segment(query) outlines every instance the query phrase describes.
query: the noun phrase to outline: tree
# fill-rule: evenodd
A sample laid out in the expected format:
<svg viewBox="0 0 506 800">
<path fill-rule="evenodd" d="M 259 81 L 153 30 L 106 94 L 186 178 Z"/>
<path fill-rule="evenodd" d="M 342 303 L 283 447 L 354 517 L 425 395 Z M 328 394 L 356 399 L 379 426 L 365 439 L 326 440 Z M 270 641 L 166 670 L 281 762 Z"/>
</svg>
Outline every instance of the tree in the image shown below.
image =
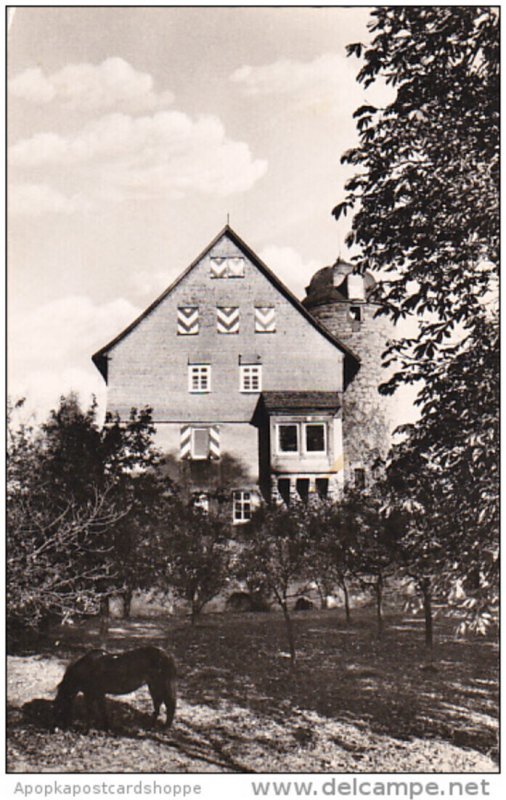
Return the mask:
<svg viewBox="0 0 506 800">
<path fill-rule="evenodd" d="M 481 628 L 495 603 L 498 521 L 498 329 L 496 316 L 486 304 L 496 295 L 499 246 L 499 31 L 498 10 L 490 7 L 380 7 L 372 10 L 371 45 L 351 44 L 348 52 L 365 58 L 358 79 L 365 87 L 384 79 L 395 96 L 382 109 L 366 104 L 356 110 L 360 145 L 344 155 L 343 161 L 356 167 L 358 172 L 346 185 L 347 196 L 334 210 L 335 216 L 355 211 L 348 243 L 360 247 L 356 270 L 380 271 L 388 277 L 379 284 L 380 312 L 396 321 L 415 315 L 418 327 L 416 335 L 394 339 L 386 349 L 384 365 L 397 367 L 382 391 L 389 394 L 401 384 L 419 382 L 420 421 L 403 431 L 408 440 L 393 452 L 393 471 L 401 476 L 400 464 L 414 471 L 408 476 L 404 471 L 404 488 L 395 503 L 424 509 L 424 517 L 414 536 L 431 551 L 439 540 L 448 554 L 437 569 L 456 575 L 475 597 L 465 596 L 471 610 L 483 609 L 475 627 Z M 428 500 L 426 476 L 434 488 L 434 499 Z"/>
<path fill-rule="evenodd" d="M 393 451 L 388 469 L 390 505 L 400 513 L 407 514 L 409 535 L 404 536 L 403 551 L 419 583 L 425 579 L 458 610 L 467 627 L 482 631 L 498 616 L 499 546 L 497 533 L 499 528 L 499 420 L 497 412 L 499 401 L 498 363 L 499 329 L 497 317 L 484 322 L 476 341 L 454 359 L 447 373 L 437 381 L 437 400 L 427 402 L 422 420 L 401 430 L 405 438 Z"/>
<path fill-rule="evenodd" d="M 323 502 L 312 506 L 308 513 L 308 528 L 310 543 L 308 558 L 311 567 L 313 579 L 318 587 L 324 587 L 325 595 L 329 594 L 337 587 L 343 592 L 346 623 L 351 623 L 351 615 L 348 583 L 351 577 L 356 554 L 353 531 L 345 524 L 345 511 L 342 503 Z"/>
<path fill-rule="evenodd" d="M 416 312 L 419 316 L 419 334 L 391 342 L 386 357 L 399 368 L 385 388 L 389 392 L 401 383 L 423 380 L 429 385 L 455 352 L 451 338 L 460 322 L 468 324 L 470 331 L 482 313 L 483 297 L 496 287 L 499 244 L 499 29 L 497 8 L 404 6 L 374 8 L 370 28 L 376 34 L 370 46 L 350 45 L 347 52 L 363 56 L 365 62 L 357 78 L 365 87 L 382 78 L 396 95 L 383 109 L 366 104 L 357 109 L 360 145 L 344 155 L 342 161 L 358 168 L 357 174 L 346 184 L 347 196 L 334 210 L 335 217 L 355 209 L 348 242 L 360 247 L 358 269 L 388 272 L 392 277 L 379 285 L 383 312 L 396 321 Z"/>
<path fill-rule="evenodd" d="M 158 456 L 152 444 L 153 429 L 149 410 L 133 411 L 125 424 L 109 414 L 102 429 L 96 423 L 96 404 L 82 412 L 76 397 L 61 398 L 59 406 L 39 429 L 10 425 L 8 444 L 8 576 L 10 588 L 10 619 L 18 624 L 36 625 L 53 615 L 62 618 L 96 611 L 98 604 L 104 609 L 108 606 L 108 597 L 146 579 L 148 563 L 142 556 L 146 549 L 139 548 L 139 542 L 150 530 L 144 523 L 155 496 L 162 499 L 168 488 L 157 477 Z"/>
<path fill-rule="evenodd" d="M 289 604 L 290 592 L 297 581 L 311 578 L 311 571 L 308 559 L 310 544 L 309 530 L 305 508 L 301 503 L 287 507 L 266 507 L 257 512 L 248 538 L 240 550 L 241 574 L 247 577 L 250 586 L 261 593 L 273 596 L 283 613 L 290 653 L 291 664 L 294 665 L 296 660 L 296 646 Z"/>
<path fill-rule="evenodd" d="M 158 563 L 157 578 L 158 584 L 164 591 L 171 591 L 177 596 L 189 603 L 191 611 L 191 621 L 194 625 L 204 606 L 222 592 L 230 580 L 234 552 L 231 544 L 229 527 L 219 516 L 188 505 L 183 501 L 177 501 L 174 507 L 171 520 L 165 523 L 160 533 L 160 557 Z"/>
<path fill-rule="evenodd" d="M 83 501 L 77 502 L 71 495 L 52 492 L 45 469 L 45 439 L 34 427 L 23 425 L 15 427 L 9 412 L 7 472 L 7 576 L 9 589 L 7 595 L 7 618 L 10 632 L 24 628 L 38 628 L 53 616 L 63 619 L 76 615 L 90 612 L 101 597 L 104 581 L 109 580 L 114 571 L 110 549 L 104 541 L 104 531 L 118 522 L 123 512 L 114 505 L 109 486 L 95 487 Z"/>
</svg>

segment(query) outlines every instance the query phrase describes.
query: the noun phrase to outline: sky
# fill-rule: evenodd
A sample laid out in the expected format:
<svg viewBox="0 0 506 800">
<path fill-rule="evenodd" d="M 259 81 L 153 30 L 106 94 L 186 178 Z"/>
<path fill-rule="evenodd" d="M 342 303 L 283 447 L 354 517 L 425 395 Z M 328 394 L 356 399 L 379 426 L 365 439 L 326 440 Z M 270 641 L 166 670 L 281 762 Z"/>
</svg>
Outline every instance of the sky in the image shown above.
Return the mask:
<svg viewBox="0 0 506 800">
<path fill-rule="evenodd" d="M 361 103 L 384 100 L 385 87 L 375 87 L 366 94 L 355 80 L 360 62 L 346 57 L 346 44 L 368 40 L 368 8 L 269 8 L 19 7 L 11 20 L 8 37 L 8 389 L 11 398 L 27 397 L 26 408 L 42 421 L 61 395 L 75 390 L 86 405 L 95 393 L 103 410 L 107 389 L 90 356 L 123 329 L 174 280 L 229 221 L 232 227 L 300 298 L 314 271 L 350 254 L 344 243 L 350 219 L 335 222 L 331 210 L 344 196 L 344 183 L 351 169 L 340 164 L 340 156 L 357 142 L 353 112 Z"/>
</svg>

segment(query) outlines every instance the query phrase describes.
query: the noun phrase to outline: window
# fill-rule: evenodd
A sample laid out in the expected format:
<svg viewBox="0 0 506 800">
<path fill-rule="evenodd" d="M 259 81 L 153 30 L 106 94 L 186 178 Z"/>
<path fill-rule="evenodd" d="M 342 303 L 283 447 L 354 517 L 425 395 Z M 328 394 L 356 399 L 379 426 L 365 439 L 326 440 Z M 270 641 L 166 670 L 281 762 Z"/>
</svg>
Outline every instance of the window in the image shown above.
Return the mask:
<svg viewBox="0 0 506 800">
<path fill-rule="evenodd" d="M 328 478 L 315 478 L 315 487 L 320 499 L 325 500 L 328 496 L 328 490 L 329 482 Z"/>
<path fill-rule="evenodd" d="M 196 393 L 206 393 L 211 391 L 211 365 L 191 364 L 193 365 L 189 365 L 189 392 Z"/>
<path fill-rule="evenodd" d="M 195 335 L 199 333 L 199 312 L 198 307 L 192 306 L 183 306 L 177 308 L 177 335 Z"/>
<path fill-rule="evenodd" d="M 363 317 L 362 316 L 362 307 L 359 305 L 351 305 L 349 309 L 349 315 L 352 322 L 361 322 Z"/>
<path fill-rule="evenodd" d="M 299 448 L 298 441 L 298 424 L 282 424 L 278 426 L 278 441 L 279 451 L 284 453 L 287 452 L 298 452 Z"/>
<path fill-rule="evenodd" d="M 277 425 L 278 433 L 277 440 L 279 453 L 316 454 L 323 454 L 327 452 L 326 433 L 326 427 L 325 423 L 282 423 Z"/>
<path fill-rule="evenodd" d="M 240 391 L 243 392 L 250 393 L 261 392 L 262 388 L 262 379 L 261 366 L 259 365 L 251 366 L 253 365 L 240 365 Z"/>
<path fill-rule="evenodd" d="M 255 333 L 274 333 L 276 329 L 275 308 L 270 306 L 257 306 L 255 309 Z"/>
<path fill-rule="evenodd" d="M 191 455 L 192 459 L 207 459 L 209 455 L 209 428 L 191 428 Z"/>
<path fill-rule="evenodd" d="M 217 307 L 217 332 L 221 334 L 234 334 L 239 333 L 239 307 Z"/>
<path fill-rule="evenodd" d="M 278 481 L 278 489 L 279 493 L 286 505 L 290 504 L 290 478 L 279 478 Z"/>
<path fill-rule="evenodd" d="M 306 452 L 318 452 L 322 453 L 326 452 L 325 433 L 325 425 L 322 423 L 314 423 L 309 424 L 305 424 L 305 442 Z"/>
<path fill-rule="evenodd" d="M 309 496 L 309 491 L 310 483 L 309 479 L 305 478 L 298 478 L 296 481 L 296 490 L 300 498 L 303 503 L 307 504 Z"/>
<path fill-rule="evenodd" d="M 364 489 L 366 486 L 366 473 L 364 468 L 354 468 L 354 484 L 355 488 L 360 489 Z"/>
<path fill-rule="evenodd" d="M 220 435 L 219 426 L 199 426 L 183 425 L 180 430 L 180 458 L 183 460 L 202 460 L 206 459 L 219 460 L 220 456 Z"/>
<path fill-rule="evenodd" d="M 351 273 L 349 274 L 347 283 L 348 285 L 348 296 L 350 300 L 365 300 L 365 292 L 364 279 L 362 275 L 358 274 Z"/>
<path fill-rule="evenodd" d="M 252 511 L 251 492 L 247 491 L 233 491 L 233 523 L 241 523 L 246 522 L 252 518 Z"/>
</svg>

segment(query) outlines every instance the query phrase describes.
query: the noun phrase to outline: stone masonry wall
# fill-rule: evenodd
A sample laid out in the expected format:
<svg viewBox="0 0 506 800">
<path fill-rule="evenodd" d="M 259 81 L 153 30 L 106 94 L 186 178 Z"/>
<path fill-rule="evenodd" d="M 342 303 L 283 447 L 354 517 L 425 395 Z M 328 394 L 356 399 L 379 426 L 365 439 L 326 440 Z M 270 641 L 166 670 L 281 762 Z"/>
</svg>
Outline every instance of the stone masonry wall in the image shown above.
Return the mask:
<svg viewBox="0 0 506 800">
<path fill-rule="evenodd" d="M 345 481 L 353 483 L 354 469 L 364 467 L 369 472 L 377 460 L 385 458 L 391 442 L 391 432 L 395 424 L 394 404 L 391 398 L 379 395 L 378 386 L 388 377 L 381 365 L 381 356 L 392 331 L 391 323 L 383 317 L 374 318 L 377 307 L 371 304 L 362 304 L 362 322 L 351 320 L 348 303 L 334 302 L 311 307 L 311 313 L 344 343 L 348 345 L 361 359 L 361 368 L 345 392 L 343 400 L 343 437 Z"/>
</svg>

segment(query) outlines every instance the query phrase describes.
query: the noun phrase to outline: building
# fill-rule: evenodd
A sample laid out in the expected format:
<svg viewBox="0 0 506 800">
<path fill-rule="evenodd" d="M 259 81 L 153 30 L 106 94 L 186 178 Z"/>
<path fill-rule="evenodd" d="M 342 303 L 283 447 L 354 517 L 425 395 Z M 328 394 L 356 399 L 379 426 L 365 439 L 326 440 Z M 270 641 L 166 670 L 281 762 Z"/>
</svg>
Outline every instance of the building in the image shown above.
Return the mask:
<svg viewBox="0 0 506 800">
<path fill-rule="evenodd" d="M 352 349 L 360 358 L 360 369 L 343 396 L 342 406 L 343 424 L 343 449 L 345 454 L 344 479 L 346 484 L 362 488 L 370 483 L 377 468 L 385 461 L 391 442 L 391 433 L 395 423 L 395 400 L 380 395 L 377 388 L 388 378 L 388 373 L 383 367 L 382 354 L 388 341 L 393 335 L 393 326 L 385 316 L 377 316 L 379 306 L 375 298 L 376 281 L 370 273 L 359 275 L 354 273 L 352 265 L 339 259 L 331 266 L 325 267 L 316 272 L 306 290 L 306 296 L 302 302 L 305 308 L 340 341 Z"/>
<path fill-rule="evenodd" d="M 359 359 L 345 342 L 309 312 L 228 225 L 172 285 L 127 328 L 92 357 L 108 386 L 108 410 L 126 418 L 132 407 L 152 407 L 157 443 L 166 455 L 174 475 L 200 505 L 207 507 L 214 502 L 230 502 L 230 512 L 234 523 L 246 522 L 261 499 L 281 499 L 338 496 L 344 483 L 345 455 L 343 448 L 343 398 L 360 365 Z"/>
</svg>

